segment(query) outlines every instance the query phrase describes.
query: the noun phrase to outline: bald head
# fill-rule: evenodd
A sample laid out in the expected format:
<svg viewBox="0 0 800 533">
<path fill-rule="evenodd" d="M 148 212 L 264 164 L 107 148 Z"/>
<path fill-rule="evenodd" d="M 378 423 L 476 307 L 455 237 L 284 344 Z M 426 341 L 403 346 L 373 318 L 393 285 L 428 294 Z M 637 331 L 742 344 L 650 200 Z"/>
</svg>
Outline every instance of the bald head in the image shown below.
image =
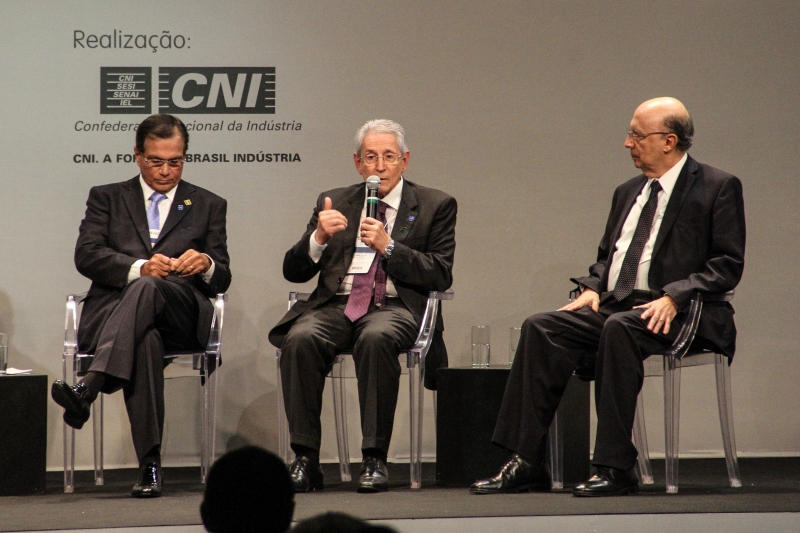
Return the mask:
<svg viewBox="0 0 800 533">
<path fill-rule="evenodd" d="M 635 166 L 650 178 L 657 178 L 677 163 L 691 146 L 694 129 L 690 115 L 683 104 L 675 98 L 667 97 L 660 97 L 643 102 L 636 110 L 630 124 L 630 134 L 626 137 L 625 146 L 630 150 Z"/>
</svg>

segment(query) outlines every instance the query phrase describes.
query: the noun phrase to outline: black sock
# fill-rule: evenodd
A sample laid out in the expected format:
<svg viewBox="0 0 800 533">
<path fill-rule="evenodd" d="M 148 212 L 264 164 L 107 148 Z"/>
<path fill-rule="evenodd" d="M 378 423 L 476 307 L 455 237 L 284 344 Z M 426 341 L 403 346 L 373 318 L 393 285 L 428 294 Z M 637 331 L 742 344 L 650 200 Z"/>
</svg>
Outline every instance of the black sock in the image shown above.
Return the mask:
<svg viewBox="0 0 800 533">
<path fill-rule="evenodd" d="M 87 387 L 87 395 L 86 399 L 91 403 L 96 399 L 99 393 L 100 393 L 105 382 L 106 376 L 104 373 L 95 371 L 89 371 L 84 378 L 79 381 Z"/>
<path fill-rule="evenodd" d="M 313 464 L 319 464 L 319 451 L 312 448 L 297 444 L 293 443 L 291 445 L 292 450 L 295 452 L 297 458 L 300 458 L 302 456 L 308 457 Z"/>
<path fill-rule="evenodd" d="M 387 453 L 377 448 L 368 448 L 362 450 L 362 456 L 364 461 L 368 458 L 375 458 L 379 459 L 385 463 L 387 462 Z"/>
</svg>

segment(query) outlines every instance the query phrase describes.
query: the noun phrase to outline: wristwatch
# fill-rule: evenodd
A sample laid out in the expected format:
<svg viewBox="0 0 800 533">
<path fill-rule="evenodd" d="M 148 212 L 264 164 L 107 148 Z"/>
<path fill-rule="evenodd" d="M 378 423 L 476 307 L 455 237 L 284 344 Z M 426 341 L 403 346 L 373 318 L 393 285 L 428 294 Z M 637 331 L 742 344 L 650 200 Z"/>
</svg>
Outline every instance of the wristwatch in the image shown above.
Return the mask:
<svg viewBox="0 0 800 533">
<path fill-rule="evenodd" d="M 384 250 L 383 257 L 387 260 L 391 258 L 393 252 L 395 247 L 395 242 L 396 241 L 392 240 L 387 245 Z"/>
</svg>

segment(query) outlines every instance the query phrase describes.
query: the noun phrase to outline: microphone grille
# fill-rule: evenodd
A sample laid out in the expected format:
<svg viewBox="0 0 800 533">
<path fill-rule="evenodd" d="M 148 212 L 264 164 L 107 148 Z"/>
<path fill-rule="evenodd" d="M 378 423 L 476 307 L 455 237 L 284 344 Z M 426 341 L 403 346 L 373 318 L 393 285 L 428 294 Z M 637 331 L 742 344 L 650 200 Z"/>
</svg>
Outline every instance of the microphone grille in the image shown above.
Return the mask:
<svg viewBox="0 0 800 533">
<path fill-rule="evenodd" d="M 380 184 L 380 179 L 377 175 L 373 175 L 367 178 L 367 189 L 375 190 L 379 188 Z"/>
</svg>

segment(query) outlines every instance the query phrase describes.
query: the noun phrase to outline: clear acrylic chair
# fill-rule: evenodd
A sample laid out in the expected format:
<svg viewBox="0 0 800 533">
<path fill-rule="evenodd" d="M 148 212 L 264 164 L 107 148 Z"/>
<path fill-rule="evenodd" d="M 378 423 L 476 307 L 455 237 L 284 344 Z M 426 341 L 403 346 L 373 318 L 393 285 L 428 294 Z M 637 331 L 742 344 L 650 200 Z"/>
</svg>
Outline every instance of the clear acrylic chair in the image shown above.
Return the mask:
<svg viewBox="0 0 800 533">
<path fill-rule="evenodd" d="M 736 448 L 732 408 L 730 370 L 727 356 L 708 350 L 693 350 L 692 345 L 699 323 L 703 305 L 702 294 L 696 293 L 691 301 L 686 320 L 673 344 L 666 351 L 650 356 L 644 363 L 645 377 L 663 376 L 665 421 L 665 452 L 666 492 L 678 493 L 679 416 L 680 412 L 680 384 L 681 368 L 705 365 L 714 365 L 715 369 L 718 407 L 722 437 L 730 486 L 741 487 Z M 632 438 L 639 453 L 636 466 L 639 478 L 643 484 L 653 484 L 653 479 L 647 441 L 642 394 L 638 396 Z M 557 412 L 549 431 L 550 461 L 553 489 L 563 489 L 563 432 L 559 428 Z M 734 292 L 730 291 L 717 301 L 732 301 Z"/>
<path fill-rule="evenodd" d="M 206 476 L 215 456 L 216 393 L 218 373 L 213 371 L 221 364 L 222 334 L 226 294 L 220 293 L 212 301 L 214 309 L 208 340 L 205 351 L 195 352 L 167 353 L 165 357 L 171 361 L 165 369 L 165 378 L 178 377 L 201 377 L 203 412 L 202 417 L 203 426 L 201 441 L 201 482 L 205 482 Z M 78 329 L 82 305 L 87 293 L 68 295 L 66 301 L 65 332 L 64 348 L 62 355 L 62 375 L 65 382 L 74 384 L 88 371 L 93 359 L 93 354 L 79 354 Z M 103 400 L 104 394 L 100 394 L 92 405 L 95 485 L 104 485 L 103 460 Z M 74 493 L 75 445 L 75 429 L 63 423 L 64 476 L 64 493 Z"/>
<path fill-rule="evenodd" d="M 406 355 L 409 378 L 410 455 L 410 485 L 412 489 L 421 488 L 422 444 L 424 396 L 425 359 L 433 339 L 440 300 L 453 300 L 454 294 L 452 290 L 442 292 L 430 291 L 421 326 L 415 344 L 406 352 L 397 355 Z M 336 430 L 341 481 L 351 482 L 349 445 L 347 427 L 347 414 L 345 397 L 344 358 L 353 354 L 345 352 L 337 355 L 329 376 L 332 382 L 334 418 Z M 279 432 L 279 454 L 287 464 L 293 462 L 294 456 L 291 450 L 288 423 L 285 412 L 280 367 L 281 350 L 276 350 L 277 374 Z M 290 292 L 288 304 L 289 309 L 299 300 L 308 299 L 309 293 Z M 435 409 L 436 393 L 434 390 L 434 417 Z"/>
</svg>

